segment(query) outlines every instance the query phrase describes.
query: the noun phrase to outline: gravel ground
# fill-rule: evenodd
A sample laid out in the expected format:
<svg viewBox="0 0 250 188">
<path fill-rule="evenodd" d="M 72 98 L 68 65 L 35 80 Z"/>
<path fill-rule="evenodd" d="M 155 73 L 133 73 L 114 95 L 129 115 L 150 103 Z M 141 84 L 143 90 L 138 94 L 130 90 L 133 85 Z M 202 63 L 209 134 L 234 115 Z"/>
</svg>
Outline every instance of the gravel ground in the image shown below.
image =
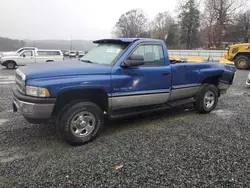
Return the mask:
<svg viewBox="0 0 250 188">
<path fill-rule="evenodd" d="M 32 125 L 26 122 L 20 115 L 13 113 L 11 105 L 12 97 L 11 90 L 14 71 L 0 69 L 0 187 L 82 187 L 148 187 L 152 188 L 171 187 L 250 187 L 250 118 L 249 114 L 250 104 L 250 88 L 246 87 L 245 82 L 248 71 L 238 71 L 235 82 L 226 95 L 221 97 L 217 107 L 211 114 L 201 115 L 192 110 L 174 109 L 145 116 L 113 121 L 106 121 L 103 133 L 94 141 L 86 145 L 78 147 L 72 147 L 63 142 L 57 134 L 54 125 Z"/>
</svg>

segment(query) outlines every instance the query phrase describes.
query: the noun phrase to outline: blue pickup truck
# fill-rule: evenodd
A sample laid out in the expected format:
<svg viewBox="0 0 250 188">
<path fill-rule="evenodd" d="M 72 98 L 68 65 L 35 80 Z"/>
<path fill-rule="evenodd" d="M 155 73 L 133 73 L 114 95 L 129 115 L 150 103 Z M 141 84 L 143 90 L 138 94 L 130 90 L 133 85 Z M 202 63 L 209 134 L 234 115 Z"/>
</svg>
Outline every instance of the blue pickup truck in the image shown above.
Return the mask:
<svg viewBox="0 0 250 188">
<path fill-rule="evenodd" d="M 120 39 L 105 39 L 94 41 L 98 46 L 83 57 L 79 61 L 59 62 L 52 62 L 44 64 L 31 65 L 17 69 L 15 77 L 16 84 L 13 90 L 14 99 L 13 104 L 14 111 L 18 111 L 23 115 L 25 119 L 31 123 L 38 123 L 52 121 L 56 123 L 59 132 L 64 140 L 70 144 L 75 145 L 81 145 L 91 140 L 97 136 L 101 129 L 104 123 L 104 116 L 111 118 L 119 118 L 163 109 L 186 104 L 192 103 L 197 111 L 201 113 L 209 113 L 214 109 L 221 94 L 225 93 L 232 83 L 235 75 L 235 68 L 231 66 L 223 65 L 216 63 L 186 63 L 169 60 L 167 48 L 164 42 L 160 40 L 132 38 L 122 38 Z"/>
</svg>

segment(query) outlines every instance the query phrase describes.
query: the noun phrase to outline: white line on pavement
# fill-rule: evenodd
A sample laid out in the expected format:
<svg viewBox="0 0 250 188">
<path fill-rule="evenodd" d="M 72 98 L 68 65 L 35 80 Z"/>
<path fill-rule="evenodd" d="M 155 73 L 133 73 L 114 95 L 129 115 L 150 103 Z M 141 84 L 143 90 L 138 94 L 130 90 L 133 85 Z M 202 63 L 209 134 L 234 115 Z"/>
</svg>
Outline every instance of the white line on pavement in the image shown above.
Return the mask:
<svg viewBox="0 0 250 188">
<path fill-rule="evenodd" d="M 13 84 L 15 83 L 14 78 L 14 76 L 0 76 L 0 85 L 4 85 Z"/>
</svg>

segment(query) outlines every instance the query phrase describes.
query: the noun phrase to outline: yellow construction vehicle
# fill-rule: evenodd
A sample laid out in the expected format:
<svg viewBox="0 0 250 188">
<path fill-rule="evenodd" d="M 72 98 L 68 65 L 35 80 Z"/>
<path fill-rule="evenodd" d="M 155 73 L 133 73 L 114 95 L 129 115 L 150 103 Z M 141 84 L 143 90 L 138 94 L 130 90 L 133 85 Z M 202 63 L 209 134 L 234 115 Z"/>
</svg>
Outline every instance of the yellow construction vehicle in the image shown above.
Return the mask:
<svg viewBox="0 0 250 188">
<path fill-rule="evenodd" d="M 227 54 L 225 54 L 224 58 L 230 61 L 234 61 L 234 63 L 237 69 L 241 69 L 245 70 L 250 68 L 250 43 L 245 43 L 241 44 L 236 44 L 229 47 L 228 50 Z"/>
</svg>

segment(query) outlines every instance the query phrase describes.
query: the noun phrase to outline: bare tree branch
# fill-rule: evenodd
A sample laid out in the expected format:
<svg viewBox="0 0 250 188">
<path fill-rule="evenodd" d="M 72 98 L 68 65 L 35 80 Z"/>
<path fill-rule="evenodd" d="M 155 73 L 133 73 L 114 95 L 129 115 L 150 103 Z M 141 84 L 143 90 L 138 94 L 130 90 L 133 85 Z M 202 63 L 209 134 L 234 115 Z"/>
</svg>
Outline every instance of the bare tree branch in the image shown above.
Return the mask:
<svg viewBox="0 0 250 188">
<path fill-rule="evenodd" d="M 148 20 L 145 14 L 142 10 L 138 9 L 134 9 L 132 10 L 127 12 L 120 17 L 115 26 L 114 32 L 113 32 L 116 37 L 147 37 L 148 33 L 147 28 L 147 22 Z"/>
</svg>

